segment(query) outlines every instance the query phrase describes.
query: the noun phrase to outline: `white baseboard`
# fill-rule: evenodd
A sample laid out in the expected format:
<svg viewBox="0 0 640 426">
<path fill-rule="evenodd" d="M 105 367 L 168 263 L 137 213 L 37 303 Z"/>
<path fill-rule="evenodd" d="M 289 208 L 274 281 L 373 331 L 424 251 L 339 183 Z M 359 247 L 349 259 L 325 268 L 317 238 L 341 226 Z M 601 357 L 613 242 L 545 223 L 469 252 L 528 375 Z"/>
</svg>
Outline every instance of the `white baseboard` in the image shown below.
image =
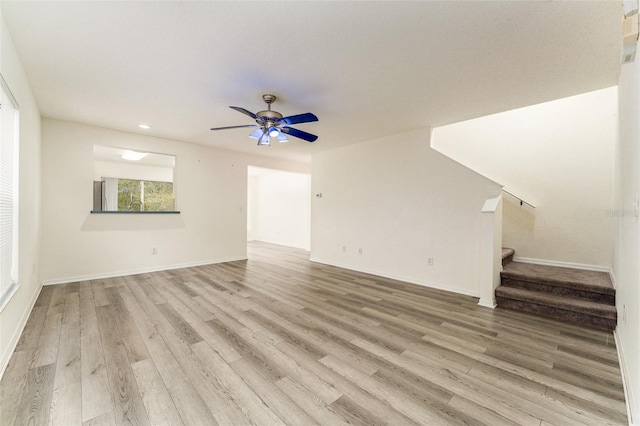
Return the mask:
<svg viewBox="0 0 640 426">
<path fill-rule="evenodd" d="M 514 257 L 513 261 L 517 262 L 533 264 L 548 266 L 554 266 L 559 267 L 580 269 L 593 271 L 600 272 L 610 273 L 611 269 L 610 267 L 595 265 L 584 264 L 567 262 L 556 261 L 541 259 L 518 257 Z"/>
<path fill-rule="evenodd" d="M 478 303 L 479 306 L 487 307 L 488 308 L 494 309 L 498 306 L 497 305 L 495 302 L 491 301 L 485 301 L 481 299 L 480 299 Z"/>
<path fill-rule="evenodd" d="M 27 305 L 28 309 L 25 310 L 12 336 L 0 357 L 0 378 L 1 380 L 12 356 L 16 348 L 29 317 L 34 307 L 43 286 L 39 286 L 39 288 L 35 291 L 31 301 Z"/>
<path fill-rule="evenodd" d="M 616 281 L 614 273 L 612 268 L 609 268 L 609 275 L 613 288 L 616 289 Z"/>
<path fill-rule="evenodd" d="M 94 274 L 45 280 L 42 285 L 51 285 L 62 284 L 99 279 L 111 278 L 116 277 L 169 270 L 192 267 L 213 264 L 221 263 L 244 260 L 248 260 L 246 256 L 241 256 L 239 257 L 232 257 L 219 259 L 198 261 L 171 265 L 163 265 L 146 268 L 110 272 Z"/>
<path fill-rule="evenodd" d="M 617 329 L 613 333 L 617 350 L 625 398 L 628 420 L 630 426 L 640 426 L 640 418 L 640 413 L 634 413 L 633 401 L 633 397 L 625 359 L 624 351 Z"/>
<path fill-rule="evenodd" d="M 402 276 L 365 268 L 360 268 L 334 262 L 315 257 L 308 259 L 312 262 L 333 266 L 345 269 L 369 274 L 405 282 L 407 283 L 420 285 L 426 287 L 447 291 L 454 293 L 475 297 L 480 297 L 479 293 L 470 291 L 463 289 L 419 280 L 412 277 Z"/>
</svg>

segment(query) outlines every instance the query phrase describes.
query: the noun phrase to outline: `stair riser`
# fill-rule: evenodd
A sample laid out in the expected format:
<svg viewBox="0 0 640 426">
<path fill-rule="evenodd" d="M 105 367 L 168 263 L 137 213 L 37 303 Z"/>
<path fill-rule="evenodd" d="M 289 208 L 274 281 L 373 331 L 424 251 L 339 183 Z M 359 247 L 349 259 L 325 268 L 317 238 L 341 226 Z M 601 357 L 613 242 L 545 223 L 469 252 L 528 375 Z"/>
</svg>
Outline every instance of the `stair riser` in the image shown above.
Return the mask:
<svg viewBox="0 0 640 426">
<path fill-rule="evenodd" d="M 498 307 L 527 312 L 554 319 L 582 326 L 611 331 L 615 329 L 616 325 L 616 319 L 604 318 L 560 309 L 538 304 L 496 296 L 496 300 Z"/>
<path fill-rule="evenodd" d="M 503 267 L 507 265 L 513 261 L 513 257 L 514 255 L 512 254 L 502 259 L 502 265 Z"/>
<path fill-rule="evenodd" d="M 511 278 L 501 277 L 501 284 L 506 287 L 513 287 L 543 293 L 547 293 L 562 296 L 566 296 L 583 300 L 597 302 L 613 306 L 615 306 L 615 295 L 611 294 L 596 293 L 572 288 L 551 285 L 544 283 L 519 280 Z"/>
</svg>

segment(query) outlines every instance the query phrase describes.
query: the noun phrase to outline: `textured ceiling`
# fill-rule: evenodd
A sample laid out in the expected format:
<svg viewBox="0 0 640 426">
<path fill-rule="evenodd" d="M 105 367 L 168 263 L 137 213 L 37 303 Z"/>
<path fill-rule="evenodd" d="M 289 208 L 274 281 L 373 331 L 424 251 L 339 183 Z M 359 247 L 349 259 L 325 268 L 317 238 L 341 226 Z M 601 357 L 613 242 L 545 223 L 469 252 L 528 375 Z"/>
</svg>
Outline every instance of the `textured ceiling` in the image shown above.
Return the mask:
<svg viewBox="0 0 640 426">
<path fill-rule="evenodd" d="M 43 116 L 253 153 L 307 161 L 312 153 L 421 127 L 441 125 L 616 85 L 620 66 L 622 4 L 616 1 L 470 2 L 383 1 L 301 2 L 131 2 L 125 1 L 39 2 L 2 0 L 2 14 L 22 60 Z M 265 92 L 279 96 L 272 108 L 286 115 L 313 111 L 321 121 L 295 126 L 320 137 L 313 145 L 293 137 L 289 143 L 260 147 L 247 136 L 251 129 L 210 132 L 209 127 L 250 124 L 253 120 L 227 107 L 234 104 L 255 112 L 265 108 L 260 96 Z M 149 123 L 153 129 L 144 131 L 135 126 L 141 122 Z"/>
</svg>

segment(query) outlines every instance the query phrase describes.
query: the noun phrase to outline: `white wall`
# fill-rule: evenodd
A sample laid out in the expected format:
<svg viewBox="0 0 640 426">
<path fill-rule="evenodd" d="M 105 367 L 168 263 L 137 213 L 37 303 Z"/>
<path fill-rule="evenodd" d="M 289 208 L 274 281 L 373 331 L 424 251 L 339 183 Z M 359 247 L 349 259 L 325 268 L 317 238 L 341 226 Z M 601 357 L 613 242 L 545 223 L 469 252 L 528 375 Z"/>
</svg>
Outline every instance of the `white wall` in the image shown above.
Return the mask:
<svg viewBox="0 0 640 426">
<path fill-rule="evenodd" d="M 9 303 L 0 314 L 0 376 L 4 371 L 37 296 L 41 288 L 39 277 L 38 243 L 40 236 L 40 114 L 23 68 L 1 15 L 0 8 L 0 71 L 19 105 L 20 124 L 19 203 L 19 281 L 21 286 Z"/>
<path fill-rule="evenodd" d="M 254 240 L 309 250 L 310 246 L 310 175 L 274 170 L 258 169 L 259 173 L 250 180 L 249 189 L 252 208 L 249 240 Z"/>
<path fill-rule="evenodd" d="M 247 217 L 248 220 L 247 225 L 247 241 L 256 241 L 256 231 L 257 229 L 256 218 L 257 220 L 256 213 L 257 181 L 258 177 L 249 173 L 248 180 L 248 184 Z"/>
<path fill-rule="evenodd" d="M 479 263 L 481 210 L 486 199 L 499 195 L 500 187 L 495 183 L 462 166 L 430 148 L 430 129 L 422 129 L 315 154 L 312 158 L 312 194 L 322 193 L 322 198 L 312 197 L 311 254 L 312 260 L 471 295 L 479 297 Z M 435 258 L 433 266 L 426 265 L 429 257 Z"/>
<path fill-rule="evenodd" d="M 43 182 L 42 213 L 42 278 L 45 284 L 80 280 L 100 276 L 109 276 L 188 265 L 246 258 L 247 224 L 246 212 L 247 198 L 247 168 L 249 164 L 301 172 L 308 171 L 308 165 L 281 161 L 225 151 L 202 146 L 50 119 L 43 119 L 42 178 Z M 92 181 L 94 177 L 93 144 L 130 148 L 135 150 L 165 153 L 176 156 L 176 192 L 179 214 L 89 214 L 92 207 Z M 158 247 L 158 254 L 151 254 L 151 247 Z"/>
<path fill-rule="evenodd" d="M 147 180 L 165 182 L 173 182 L 173 167 L 167 167 L 130 163 L 126 163 L 114 161 L 110 161 L 94 159 L 94 180 L 99 181 L 105 177 L 113 177 L 127 179 Z"/>
<path fill-rule="evenodd" d="M 615 152 L 615 165 L 614 192 L 615 196 L 614 235 L 613 273 L 615 277 L 617 294 L 618 322 L 616 333 L 619 354 L 623 360 L 622 368 L 635 425 L 640 425 L 640 219 L 635 212 L 636 195 L 640 193 L 640 55 L 633 63 L 622 66 L 619 84 L 619 138 Z"/>
<path fill-rule="evenodd" d="M 434 129 L 432 146 L 437 150 L 503 185 L 509 190 L 538 206 L 535 210 L 526 206 L 522 207 L 512 197 L 504 196 L 503 245 L 516 249 L 516 257 L 598 266 L 609 269 L 612 259 L 611 239 L 612 173 L 613 150 L 617 126 L 617 92 L 615 87 L 454 124 Z"/>
</svg>

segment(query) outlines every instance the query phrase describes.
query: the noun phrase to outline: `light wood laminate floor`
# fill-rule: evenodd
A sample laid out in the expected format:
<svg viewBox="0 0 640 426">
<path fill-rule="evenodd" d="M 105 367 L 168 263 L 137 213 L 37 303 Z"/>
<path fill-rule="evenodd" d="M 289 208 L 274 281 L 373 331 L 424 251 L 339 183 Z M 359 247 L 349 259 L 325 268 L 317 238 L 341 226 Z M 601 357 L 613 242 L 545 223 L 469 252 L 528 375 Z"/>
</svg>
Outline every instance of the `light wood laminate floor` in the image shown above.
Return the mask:
<svg viewBox="0 0 640 426">
<path fill-rule="evenodd" d="M 514 312 L 477 306 L 477 299 L 309 262 L 304 251 L 258 243 L 250 244 L 250 260 L 45 287 L 39 297 L 0 385 L 0 425 L 55 424 L 279 425 L 346 424 L 366 425 L 451 424 L 488 425 L 584 425 L 627 424 L 627 419 L 615 345 L 611 333 L 594 331 Z"/>
</svg>

